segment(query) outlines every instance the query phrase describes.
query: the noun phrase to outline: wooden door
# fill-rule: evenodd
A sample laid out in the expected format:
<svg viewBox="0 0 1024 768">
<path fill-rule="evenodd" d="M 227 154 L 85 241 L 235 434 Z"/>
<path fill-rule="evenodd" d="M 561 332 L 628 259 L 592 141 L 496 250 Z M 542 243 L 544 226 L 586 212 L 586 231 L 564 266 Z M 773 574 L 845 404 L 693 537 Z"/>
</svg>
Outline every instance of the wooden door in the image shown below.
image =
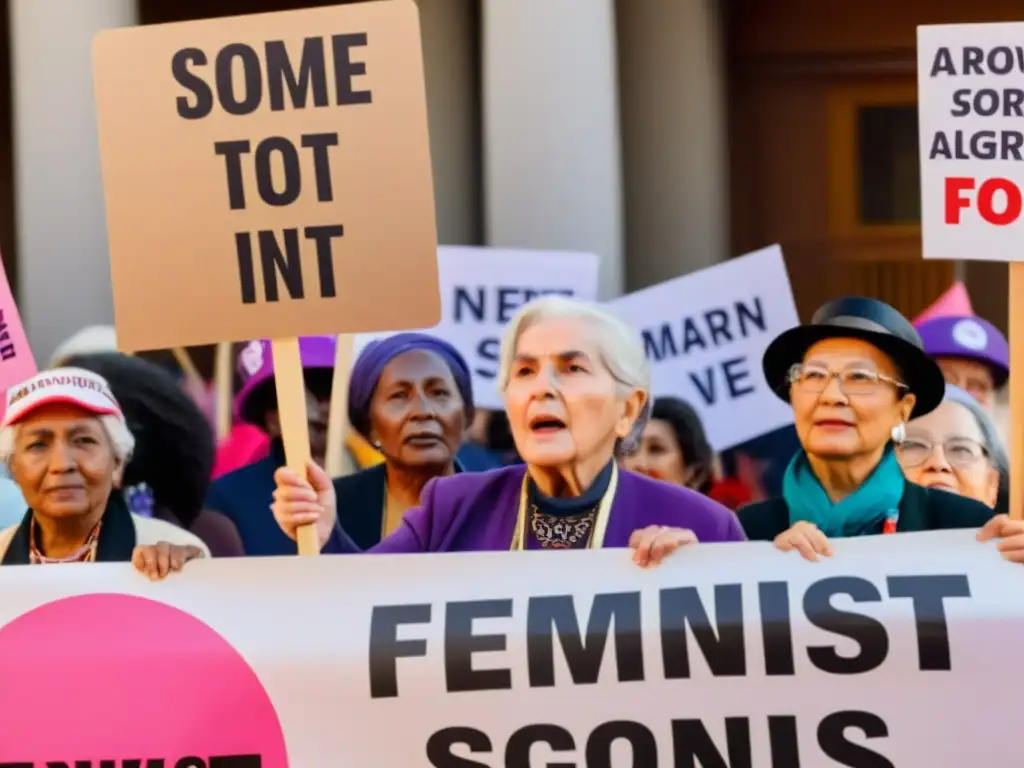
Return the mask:
<svg viewBox="0 0 1024 768">
<path fill-rule="evenodd" d="M 919 159 L 916 81 L 911 73 L 895 76 L 865 75 L 836 79 L 827 85 L 825 94 L 828 190 L 828 237 L 835 287 L 854 293 L 876 297 L 890 303 L 909 316 L 917 314 L 954 282 L 955 263 L 921 260 Z"/>
<path fill-rule="evenodd" d="M 926 262 L 921 259 L 914 28 L 936 9 L 925 0 L 863 0 L 856 5 L 790 0 L 766 3 L 749 0 L 729 0 L 728 45 L 733 250 L 738 253 L 775 241 L 782 245 L 801 316 L 807 318 L 823 301 L 844 294 L 863 294 L 886 300 L 910 317 L 924 308 L 954 280 L 956 268 L 952 262 Z"/>
</svg>

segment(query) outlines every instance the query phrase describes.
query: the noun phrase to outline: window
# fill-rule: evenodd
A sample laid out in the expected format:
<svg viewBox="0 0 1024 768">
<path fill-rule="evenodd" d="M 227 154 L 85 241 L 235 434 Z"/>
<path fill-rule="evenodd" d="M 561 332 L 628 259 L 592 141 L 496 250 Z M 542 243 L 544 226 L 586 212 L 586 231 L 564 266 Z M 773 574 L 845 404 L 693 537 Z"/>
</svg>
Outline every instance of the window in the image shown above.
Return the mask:
<svg viewBox="0 0 1024 768">
<path fill-rule="evenodd" d="M 826 98 L 827 117 L 829 234 L 835 250 L 851 258 L 886 259 L 920 259 L 920 195 L 916 85 L 913 75 L 833 82 L 828 88 Z"/>
<path fill-rule="evenodd" d="M 920 199 L 918 133 L 918 106 L 913 105 L 862 106 L 857 109 L 857 160 L 859 183 L 859 222 L 866 226 L 920 223 Z"/>
</svg>

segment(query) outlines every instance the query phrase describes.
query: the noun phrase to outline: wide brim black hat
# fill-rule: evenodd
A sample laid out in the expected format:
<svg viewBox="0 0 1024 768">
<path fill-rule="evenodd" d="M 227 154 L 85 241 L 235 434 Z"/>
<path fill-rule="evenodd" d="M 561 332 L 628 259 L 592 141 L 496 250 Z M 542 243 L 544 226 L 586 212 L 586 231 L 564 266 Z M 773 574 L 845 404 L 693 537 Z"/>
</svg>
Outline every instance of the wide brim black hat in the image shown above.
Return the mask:
<svg viewBox="0 0 1024 768">
<path fill-rule="evenodd" d="M 924 351 L 920 336 L 911 323 L 893 307 L 879 300 L 863 297 L 845 297 L 825 304 L 816 312 L 810 323 L 787 330 L 773 340 L 764 353 L 762 364 L 766 380 L 775 393 L 786 402 L 790 400 L 789 371 L 793 365 L 802 362 L 808 349 L 819 341 L 832 338 L 853 338 L 868 342 L 890 357 L 899 370 L 903 382 L 917 398 L 910 418 L 916 418 L 932 411 L 942 402 L 945 391 L 945 379 L 938 365 Z"/>
</svg>

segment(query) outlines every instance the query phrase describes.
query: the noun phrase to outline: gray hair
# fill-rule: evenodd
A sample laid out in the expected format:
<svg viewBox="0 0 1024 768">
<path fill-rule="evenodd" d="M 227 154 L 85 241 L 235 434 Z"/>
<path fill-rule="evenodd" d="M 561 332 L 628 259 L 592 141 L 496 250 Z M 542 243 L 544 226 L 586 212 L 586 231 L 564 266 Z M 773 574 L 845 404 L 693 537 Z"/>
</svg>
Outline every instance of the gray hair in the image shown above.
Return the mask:
<svg viewBox="0 0 1024 768">
<path fill-rule="evenodd" d="M 1009 465 L 1008 456 L 996 426 L 990 414 L 974 397 L 964 390 L 954 385 L 947 383 L 945 392 L 944 401 L 951 401 L 960 405 L 969 411 L 975 420 L 982 435 L 982 442 L 990 458 L 994 468 L 999 472 L 1001 480 L 1008 475 Z"/>
<path fill-rule="evenodd" d="M 110 441 L 115 458 L 123 467 L 131 460 L 135 445 L 135 438 L 123 420 L 113 415 L 101 415 L 97 417 Z M 16 438 L 20 424 L 15 424 L 0 429 L 0 461 L 9 466 L 15 452 Z"/>
<path fill-rule="evenodd" d="M 630 431 L 618 448 L 627 453 L 635 449 L 649 419 L 653 401 L 650 391 L 651 373 L 643 344 L 636 331 L 616 316 L 595 305 L 559 295 L 548 295 L 529 302 L 522 306 L 506 327 L 501 344 L 498 384 L 500 392 L 506 392 L 519 338 L 527 329 L 545 320 L 555 318 L 576 318 L 593 324 L 599 332 L 595 334 L 601 362 L 617 383 L 621 394 L 627 395 L 638 389 L 646 395 L 645 403 Z"/>
</svg>

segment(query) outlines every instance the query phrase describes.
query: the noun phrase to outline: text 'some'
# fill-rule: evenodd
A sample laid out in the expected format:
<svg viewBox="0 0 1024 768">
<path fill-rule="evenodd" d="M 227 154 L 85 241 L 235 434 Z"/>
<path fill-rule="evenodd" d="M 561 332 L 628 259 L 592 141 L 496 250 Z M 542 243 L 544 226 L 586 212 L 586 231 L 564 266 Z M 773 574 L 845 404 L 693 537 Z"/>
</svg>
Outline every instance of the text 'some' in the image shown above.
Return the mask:
<svg viewBox="0 0 1024 768">
<path fill-rule="evenodd" d="M 390 0 L 326 8 L 102 31 L 94 44 L 94 65 L 116 319 L 121 347 L 130 351 L 255 338 L 432 327 L 440 318 L 433 194 L 418 12 L 411 0 Z"/>
</svg>

